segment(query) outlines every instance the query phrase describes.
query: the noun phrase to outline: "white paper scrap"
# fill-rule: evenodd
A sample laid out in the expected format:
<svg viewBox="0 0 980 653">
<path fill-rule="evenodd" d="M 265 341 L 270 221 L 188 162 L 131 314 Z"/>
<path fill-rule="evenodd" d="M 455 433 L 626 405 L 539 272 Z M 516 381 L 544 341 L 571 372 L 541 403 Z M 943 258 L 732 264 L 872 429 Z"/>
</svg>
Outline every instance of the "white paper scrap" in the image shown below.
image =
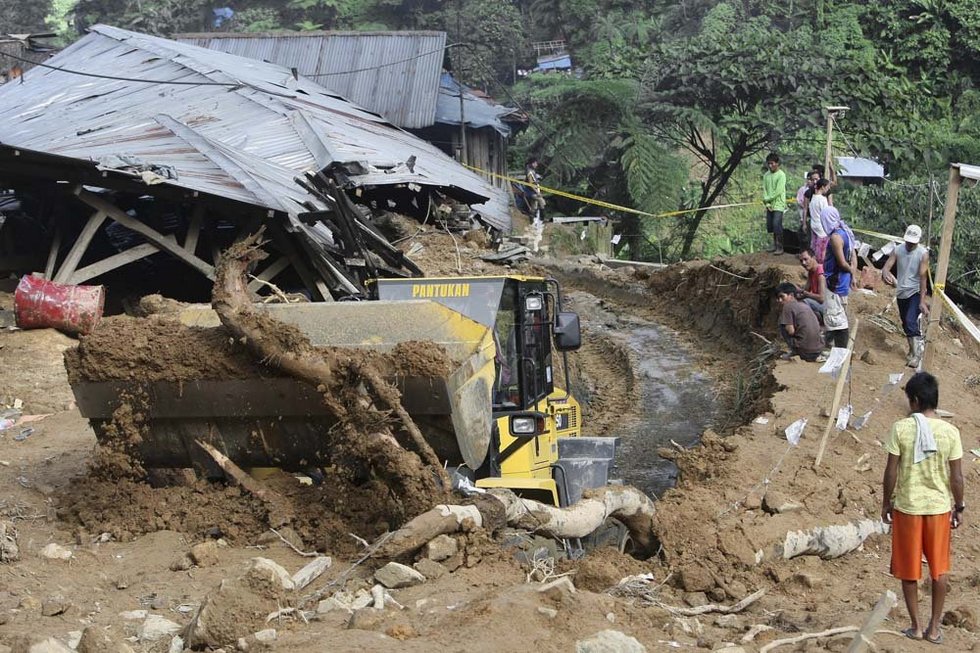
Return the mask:
<svg viewBox="0 0 980 653">
<path fill-rule="evenodd" d="M 840 408 L 837 416 L 836 425 L 837 430 L 842 431 L 846 429 L 853 411 L 853 407 L 849 404 Z"/>
<path fill-rule="evenodd" d="M 889 378 L 888 385 L 895 385 L 899 384 L 902 380 L 904 376 L 904 372 L 893 374 L 889 374 Z"/>
<path fill-rule="evenodd" d="M 616 234 L 614 235 L 613 235 L 610 241 L 613 245 L 618 245 L 622 238 L 621 234 Z"/>
<path fill-rule="evenodd" d="M 788 441 L 793 445 L 798 445 L 807 424 L 807 418 L 801 418 L 788 426 L 785 430 L 785 434 Z"/>
<path fill-rule="evenodd" d="M 827 359 L 820 368 L 819 373 L 837 375 L 844 363 L 848 352 L 846 348 L 833 347 Z"/>
<path fill-rule="evenodd" d="M 763 425 L 768 424 L 769 420 L 767 417 L 762 416 L 758 416 L 752 421 L 756 424 Z"/>
</svg>

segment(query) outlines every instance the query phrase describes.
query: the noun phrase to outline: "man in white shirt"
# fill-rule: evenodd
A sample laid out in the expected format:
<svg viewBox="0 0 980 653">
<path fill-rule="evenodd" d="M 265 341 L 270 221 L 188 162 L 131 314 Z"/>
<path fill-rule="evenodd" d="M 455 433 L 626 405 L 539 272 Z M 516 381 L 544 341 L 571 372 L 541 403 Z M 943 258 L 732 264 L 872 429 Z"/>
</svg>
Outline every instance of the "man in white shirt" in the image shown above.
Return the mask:
<svg viewBox="0 0 980 653">
<path fill-rule="evenodd" d="M 882 269 L 882 277 L 885 282 L 896 287 L 896 296 L 902 321 L 903 330 L 907 338 L 909 350 L 906 362 L 909 367 L 918 367 L 920 363 L 924 344 L 919 324 L 920 313 L 927 318 L 929 313 L 929 306 L 925 300 L 927 295 L 929 258 L 928 249 L 919 244 L 922 236 L 922 229 L 917 225 L 909 225 L 905 233 L 903 245 L 896 245 L 892 253 Z M 891 274 L 892 266 L 896 267 L 896 275 Z"/>
</svg>

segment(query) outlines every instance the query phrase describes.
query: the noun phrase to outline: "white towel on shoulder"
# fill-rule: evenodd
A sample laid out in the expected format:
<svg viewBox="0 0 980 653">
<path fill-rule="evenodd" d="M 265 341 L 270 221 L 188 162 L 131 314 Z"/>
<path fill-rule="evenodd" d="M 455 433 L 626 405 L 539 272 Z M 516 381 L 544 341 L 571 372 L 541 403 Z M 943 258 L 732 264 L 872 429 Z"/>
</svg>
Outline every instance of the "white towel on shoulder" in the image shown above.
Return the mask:
<svg viewBox="0 0 980 653">
<path fill-rule="evenodd" d="M 913 463 L 916 464 L 921 462 L 937 452 L 937 445 L 927 418 L 921 413 L 913 413 L 912 417 L 914 418 L 917 430 L 914 445 L 914 450 Z"/>
</svg>

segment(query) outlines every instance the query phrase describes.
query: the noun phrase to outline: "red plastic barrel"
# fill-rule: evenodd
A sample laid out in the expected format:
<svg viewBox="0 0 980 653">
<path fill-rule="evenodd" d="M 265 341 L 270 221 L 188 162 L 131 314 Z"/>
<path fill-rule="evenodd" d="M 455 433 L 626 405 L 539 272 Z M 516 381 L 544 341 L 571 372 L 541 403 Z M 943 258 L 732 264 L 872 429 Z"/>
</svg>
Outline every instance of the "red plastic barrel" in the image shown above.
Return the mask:
<svg viewBox="0 0 980 653">
<path fill-rule="evenodd" d="M 44 328 L 54 328 L 69 334 L 87 334 L 99 323 L 103 313 L 105 293 L 104 286 L 87 286 L 59 284 L 42 278 L 28 275 L 20 280 L 15 293 L 15 316 L 17 326 L 23 329 Z"/>
</svg>

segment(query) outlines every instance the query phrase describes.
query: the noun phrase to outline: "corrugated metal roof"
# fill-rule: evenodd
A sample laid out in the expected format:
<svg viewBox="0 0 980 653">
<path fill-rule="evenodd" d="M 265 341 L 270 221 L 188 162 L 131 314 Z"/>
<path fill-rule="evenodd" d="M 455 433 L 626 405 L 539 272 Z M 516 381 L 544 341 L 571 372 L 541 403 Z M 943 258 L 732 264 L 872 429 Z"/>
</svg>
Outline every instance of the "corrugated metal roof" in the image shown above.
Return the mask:
<svg viewBox="0 0 980 653">
<path fill-rule="evenodd" d="M 431 126 L 435 121 L 437 100 L 447 35 L 443 32 L 413 31 L 378 32 L 328 32 L 235 34 L 229 33 L 176 35 L 176 41 L 292 68 L 345 98 L 381 115 L 400 128 L 414 129 Z"/>
<path fill-rule="evenodd" d="M 167 82 L 191 82 L 199 85 L 154 84 L 90 77 L 44 68 L 35 69 L 25 83 L 0 86 L 0 144 L 90 162 L 124 154 L 154 166 L 173 168 L 178 176 L 163 183 L 296 215 L 314 198 L 292 180 L 307 171 L 320 170 L 337 161 L 352 170 L 351 181 L 359 185 L 415 184 L 436 187 L 467 204 L 493 198 L 491 186 L 430 144 L 337 97 L 324 88 L 275 65 L 102 25 L 93 27 L 90 34 L 48 61 L 48 65 L 89 73 Z M 475 207 L 489 224 L 508 231 L 510 224 L 509 213 Z M 409 171 L 403 163 L 414 156 L 414 167 Z"/>
<path fill-rule="evenodd" d="M 467 125 L 477 128 L 492 127 L 505 137 L 510 135 L 511 131 L 510 127 L 501 120 L 502 117 L 516 113 L 516 109 L 494 104 L 474 94 L 463 84 L 463 98 L 464 102 L 462 118 Z M 461 116 L 459 97 L 460 93 L 460 84 L 450 73 L 444 72 L 441 77 L 439 98 L 436 110 L 436 122 L 459 125 Z"/>
<path fill-rule="evenodd" d="M 883 165 L 871 159 L 855 157 L 837 157 L 839 175 L 843 177 L 866 178 L 885 178 L 884 169 Z"/>
</svg>

